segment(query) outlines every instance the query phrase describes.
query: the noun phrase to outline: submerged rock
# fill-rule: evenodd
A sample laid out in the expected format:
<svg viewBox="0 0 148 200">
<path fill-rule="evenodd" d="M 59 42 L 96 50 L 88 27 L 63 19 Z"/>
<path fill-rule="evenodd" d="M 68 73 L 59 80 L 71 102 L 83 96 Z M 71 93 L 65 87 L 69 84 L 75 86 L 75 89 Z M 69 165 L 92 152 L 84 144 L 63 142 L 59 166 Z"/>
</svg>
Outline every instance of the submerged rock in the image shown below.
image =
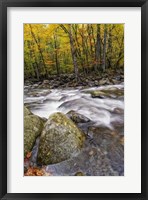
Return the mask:
<svg viewBox="0 0 148 200">
<path fill-rule="evenodd" d="M 77 153 L 78 153 L 80 149 L 81 149 L 85 138 L 84 135 L 72 121 L 63 114 L 58 112 L 51 115 L 45 125 L 41 135 L 38 153 L 38 157 L 37 159 L 39 164 L 46 164 L 44 165 L 50 164 L 57 163 L 61 162 L 70 158 Z"/>
<path fill-rule="evenodd" d="M 72 110 L 70 111 L 66 114 L 73 122 L 78 123 L 85 123 L 90 121 L 90 119 L 81 114 L 78 113 Z"/>
<path fill-rule="evenodd" d="M 109 159 L 111 168 L 115 171 L 117 171 L 119 175 L 123 175 L 124 173 L 124 137 L 118 134 L 118 132 L 111 130 L 105 127 L 91 127 L 89 130 L 88 134 L 90 135 L 92 139 L 101 150 L 101 151 L 105 152 L 107 158 Z"/>
<path fill-rule="evenodd" d="M 35 115 L 31 114 L 27 115 L 25 115 L 24 118 L 24 155 L 25 157 L 27 153 L 31 151 L 33 147 L 37 137 L 41 134 L 43 127 L 43 122 L 41 118 Z"/>
<path fill-rule="evenodd" d="M 113 131 L 106 127 L 90 127 L 88 131 L 88 135 L 95 141 L 95 143 L 101 147 L 103 147 L 105 151 L 108 147 L 109 144 L 110 146 L 113 142 L 113 144 L 115 143 L 117 139 L 115 138 L 117 138 L 116 135 L 117 135 L 116 132 Z"/>
</svg>

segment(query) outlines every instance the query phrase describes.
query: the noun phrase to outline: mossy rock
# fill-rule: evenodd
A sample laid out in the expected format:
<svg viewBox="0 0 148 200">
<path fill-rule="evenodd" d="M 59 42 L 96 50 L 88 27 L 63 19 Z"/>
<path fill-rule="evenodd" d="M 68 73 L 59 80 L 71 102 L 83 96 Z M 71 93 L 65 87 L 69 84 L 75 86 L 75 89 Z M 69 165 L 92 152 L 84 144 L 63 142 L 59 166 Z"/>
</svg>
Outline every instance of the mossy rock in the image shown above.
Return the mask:
<svg viewBox="0 0 148 200">
<path fill-rule="evenodd" d="M 85 137 L 84 135 L 72 121 L 67 117 L 63 114 L 58 112 L 51 115 L 45 125 L 41 135 L 38 153 L 38 159 L 37 159 L 39 164 L 44 164 L 46 165 L 61 162 L 70 158 L 79 152 L 83 145 L 83 144 Z"/>
<path fill-rule="evenodd" d="M 32 115 L 31 111 L 25 106 L 24 107 L 24 116 L 31 115 Z"/>
<path fill-rule="evenodd" d="M 35 142 L 37 137 L 41 134 L 43 127 L 43 122 L 41 118 L 35 115 L 28 115 L 24 117 L 24 155 L 25 157 L 27 153 L 31 151 Z"/>
<path fill-rule="evenodd" d="M 101 99 L 108 98 L 115 98 L 122 97 L 124 95 L 124 91 L 122 90 L 116 89 L 118 90 L 95 90 L 90 92 L 93 99 L 94 98 L 103 98 Z"/>
<path fill-rule="evenodd" d="M 110 96 L 106 93 L 99 90 L 95 90 L 97 91 L 92 91 L 91 94 L 92 98 L 103 98 L 108 97 Z"/>
<path fill-rule="evenodd" d="M 81 172 L 77 172 L 74 176 L 85 176 L 85 174 Z"/>
</svg>

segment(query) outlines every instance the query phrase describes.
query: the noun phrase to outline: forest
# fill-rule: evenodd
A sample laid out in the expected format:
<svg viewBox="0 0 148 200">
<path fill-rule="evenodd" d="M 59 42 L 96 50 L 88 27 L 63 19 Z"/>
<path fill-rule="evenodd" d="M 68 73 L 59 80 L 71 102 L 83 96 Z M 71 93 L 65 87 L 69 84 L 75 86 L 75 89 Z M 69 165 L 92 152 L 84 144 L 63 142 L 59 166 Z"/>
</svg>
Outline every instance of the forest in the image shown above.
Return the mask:
<svg viewBox="0 0 148 200">
<path fill-rule="evenodd" d="M 76 79 L 78 79 L 80 73 L 86 75 L 92 72 L 98 73 L 102 73 L 108 70 L 116 71 L 118 69 L 123 70 L 124 64 L 124 24 L 24 24 L 24 76 L 25 80 L 32 78 L 39 80 L 50 77 L 50 75 L 54 75 L 67 74 L 74 73 Z"/>
</svg>

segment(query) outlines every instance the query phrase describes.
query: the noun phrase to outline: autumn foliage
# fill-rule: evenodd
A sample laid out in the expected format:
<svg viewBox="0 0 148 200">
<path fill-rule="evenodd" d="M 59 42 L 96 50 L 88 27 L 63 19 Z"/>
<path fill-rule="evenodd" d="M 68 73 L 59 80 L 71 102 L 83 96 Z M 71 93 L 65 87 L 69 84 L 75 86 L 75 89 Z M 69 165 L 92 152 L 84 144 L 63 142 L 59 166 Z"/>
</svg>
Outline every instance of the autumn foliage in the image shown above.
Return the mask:
<svg viewBox="0 0 148 200">
<path fill-rule="evenodd" d="M 91 71 L 99 72 L 101 73 L 107 69 L 115 69 L 123 67 L 124 63 L 124 24 L 24 24 L 24 74 L 26 79 L 34 77 L 39 80 L 45 77 L 49 77 L 51 74 L 72 73 L 74 72 L 77 77 L 82 71 L 85 75 Z"/>
<path fill-rule="evenodd" d="M 48 172 L 46 172 L 46 167 L 43 166 L 39 168 L 40 167 L 35 167 L 31 166 L 31 162 L 30 160 L 32 153 L 33 152 L 28 152 L 24 160 L 24 163 L 27 164 L 27 168 L 24 173 L 24 176 L 51 176 L 52 174 Z"/>
</svg>

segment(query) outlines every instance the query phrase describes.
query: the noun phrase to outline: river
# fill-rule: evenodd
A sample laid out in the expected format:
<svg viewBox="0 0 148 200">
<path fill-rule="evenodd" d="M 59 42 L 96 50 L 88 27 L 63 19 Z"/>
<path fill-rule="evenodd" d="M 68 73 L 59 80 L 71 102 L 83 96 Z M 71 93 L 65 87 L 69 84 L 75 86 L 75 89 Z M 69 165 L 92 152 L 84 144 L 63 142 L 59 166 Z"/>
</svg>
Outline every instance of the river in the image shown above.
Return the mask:
<svg viewBox="0 0 148 200">
<path fill-rule="evenodd" d="M 54 175 L 67 176 L 73 175 L 78 172 L 82 172 L 84 174 L 88 176 L 118 176 L 124 175 L 124 147 L 113 137 L 111 144 L 107 144 L 111 139 L 107 135 L 109 129 L 112 134 L 116 133 L 118 139 L 124 136 L 124 96 L 115 95 L 114 91 L 124 91 L 124 84 L 122 83 L 119 85 L 112 85 L 89 88 L 84 89 L 80 88 L 56 89 L 38 89 L 37 85 L 29 85 L 24 87 L 24 104 L 35 114 L 43 118 L 48 118 L 52 113 L 57 112 L 61 112 L 65 114 L 70 111 L 73 110 L 85 116 L 91 120 L 91 124 L 90 127 L 87 127 L 88 138 L 81 153 L 75 158 L 57 164 L 46 166 L 46 170 Z M 109 93 L 109 96 L 98 98 L 92 98 L 91 92 L 96 90 L 105 91 L 106 89 Z M 102 136 L 98 135 L 99 134 L 94 134 L 96 130 L 95 128 L 100 128 L 98 127 L 103 127 L 103 133 L 106 133 Z M 36 155 L 39 138 L 36 143 L 33 151 L 35 156 Z M 35 162 L 33 156 L 32 161 Z"/>
</svg>

